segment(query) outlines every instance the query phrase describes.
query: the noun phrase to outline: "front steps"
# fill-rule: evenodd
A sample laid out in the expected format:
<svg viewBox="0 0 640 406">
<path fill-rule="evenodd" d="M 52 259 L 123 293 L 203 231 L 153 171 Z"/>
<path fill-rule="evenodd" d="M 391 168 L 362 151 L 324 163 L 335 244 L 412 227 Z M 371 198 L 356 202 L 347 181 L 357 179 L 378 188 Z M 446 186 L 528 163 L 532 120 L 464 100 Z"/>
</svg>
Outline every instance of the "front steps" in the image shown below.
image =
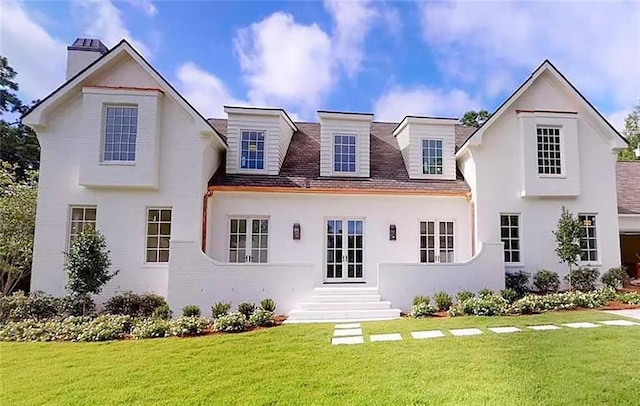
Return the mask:
<svg viewBox="0 0 640 406">
<path fill-rule="evenodd" d="M 355 321 L 386 320 L 400 317 L 400 310 L 391 308 L 391 303 L 387 301 L 382 301 L 377 288 L 365 287 L 317 287 L 309 301 L 301 303 L 299 308 L 290 312 L 285 323 L 301 323 Z"/>
</svg>

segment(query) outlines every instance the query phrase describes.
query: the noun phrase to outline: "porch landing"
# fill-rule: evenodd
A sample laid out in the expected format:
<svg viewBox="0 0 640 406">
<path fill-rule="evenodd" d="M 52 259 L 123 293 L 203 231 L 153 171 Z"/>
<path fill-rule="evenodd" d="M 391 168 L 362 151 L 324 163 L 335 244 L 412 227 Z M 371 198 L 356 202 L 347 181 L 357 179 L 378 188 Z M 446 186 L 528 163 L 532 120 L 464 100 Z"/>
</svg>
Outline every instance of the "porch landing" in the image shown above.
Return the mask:
<svg viewBox="0 0 640 406">
<path fill-rule="evenodd" d="M 377 288 L 371 287 L 357 287 L 351 286 L 316 287 L 309 301 L 302 302 L 298 308 L 289 312 L 288 318 L 284 323 L 310 323 L 356 321 L 370 321 L 396 319 L 400 317 L 400 309 L 392 308 L 390 301 L 382 301 Z"/>
</svg>

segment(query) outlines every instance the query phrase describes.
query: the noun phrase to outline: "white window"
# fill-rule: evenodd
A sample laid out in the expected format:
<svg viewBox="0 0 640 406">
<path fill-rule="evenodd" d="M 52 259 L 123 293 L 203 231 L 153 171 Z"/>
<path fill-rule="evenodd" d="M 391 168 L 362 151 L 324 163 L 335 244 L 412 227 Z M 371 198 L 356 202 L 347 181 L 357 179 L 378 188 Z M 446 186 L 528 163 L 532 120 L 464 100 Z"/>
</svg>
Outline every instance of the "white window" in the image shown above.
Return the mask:
<svg viewBox="0 0 640 406">
<path fill-rule="evenodd" d="M 501 240 L 504 244 L 504 263 L 520 263 L 520 238 L 519 236 L 520 222 L 518 214 L 500 214 L 500 224 Z"/>
<path fill-rule="evenodd" d="M 229 246 L 229 262 L 238 263 L 250 262 L 257 263 L 264 263 L 268 262 L 268 219 L 262 218 L 231 218 L 230 223 Z"/>
<path fill-rule="evenodd" d="M 423 174 L 436 175 L 443 175 L 443 141 L 434 139 L 422 139 L 422 162 Z"/>
<path fill-rule="evenodd" d="M 107 106 L 105 114 L 104 146 L 103 161 L 135 161 L 136 153 L 137 123 L 138 115 L 138 108 L 134 106 Z"/>
<path fill-rule="evenodd" d="M 538 173 L 542 175 L 561 175 L 562 173 L 560 129 L 556 127 L 537 127 L 537 151 Z"/>
<path fill-rule="evenodd" d="M 334 134 L 334 172 L 356 173 L 356 136 L 354 135 Z"/>
<path fill-rule="evenodd" d="M 241 150 L 240 167 L 243 169 L 256 169 L 260 170 L 264 169 L 265 131 L 241 131 Z"/>
<path fill-rule="evenodd" d="M 147 212 L 146 255 L 146 263 L 164 263 L 169 262 L 169 255 L 171 228 L 171 224 L 172 212 L 170 208 L 148 208 Z"/>
<path fill-rule="evenodd" d="M 96 216 L 97 210 L 95 206 L 71 206 L 70 223 L 68 241 L 68 245 L 85 229 L 95 229 L 96 221 Z"/>
<path fill-rule="evenodd" d="M 433 263 L 440 262 L 445 263 L 454 261 L 454 225 L 453 221 L 420 221 L 420 263 Z"/>
<path fill-rule="evenodd" d="M 580 258 L 582 262 L 597 262 L 598 260 L 597 238 L 596 231 L 596 214 L 579 214 L 578 217 L 583 226 L 584 230 L 583 236 L 580 240 L 581 251 Z"/>
</svg>

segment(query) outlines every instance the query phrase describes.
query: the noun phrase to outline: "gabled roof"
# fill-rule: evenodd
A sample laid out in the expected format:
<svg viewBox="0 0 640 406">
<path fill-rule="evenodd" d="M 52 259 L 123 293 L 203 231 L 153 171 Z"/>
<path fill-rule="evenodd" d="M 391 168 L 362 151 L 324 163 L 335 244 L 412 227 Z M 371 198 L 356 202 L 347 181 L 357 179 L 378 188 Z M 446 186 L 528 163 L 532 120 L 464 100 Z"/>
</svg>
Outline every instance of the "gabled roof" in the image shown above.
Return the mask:
<svg viewBox="0 0 640 406">
<path fill-rule="evenodd" d="M 621 162 L 617 162 L 616 167 L 617 196 L 618 204 L 618 213 L 623 214 L 640 215 L 640 160 L 635 161 Z"/>
<path fill-rule="evenodd" d="M 30 125 L 29 117 L 33 119 L 32 124 L 40 122 L 40 116 L 34 117 L 43 112 L 57 100 L 65 95 L 77 86 L 87 77 L 100 69 L 117 56 L 125 52 L 136 62 L 153 78 L 161 84 L 166 92 L 188 112 L 191 113 L 195 120 L 200 121 L 209 130 L 215 134 L 216 139 L 220 142 L 223 147 L 226 147 L 226 141 L 222 135 L 153 67 L 149 62 L 124 39 L 115 46 L 68 80 L 46 97 L 40 101 L 22 116 L 23 123 Z"/>
<path fill-rule="evenodd" d="M 460 150 L 464 150 L 471 143 L 474 138 L 479 138 L 478 142 L 481 142 L 481 138 L 484 131 L 488 128 L 513 105 L 513 104 L 534 82 L 539 77 L 545 72 L 549 72 L 553 75 L 571 91 L 579 100 L 583 102 L 586 109 L 592 112 L 604 126 L 605 129 L 610 131 L 622 141 L 625 145 L 629 145 L 627 141 L 602 115 L 553 64 L 547 58 L 531 74 L 496 110 L 487 120 L 468 137 L 460 147 Z"/>
</svg>

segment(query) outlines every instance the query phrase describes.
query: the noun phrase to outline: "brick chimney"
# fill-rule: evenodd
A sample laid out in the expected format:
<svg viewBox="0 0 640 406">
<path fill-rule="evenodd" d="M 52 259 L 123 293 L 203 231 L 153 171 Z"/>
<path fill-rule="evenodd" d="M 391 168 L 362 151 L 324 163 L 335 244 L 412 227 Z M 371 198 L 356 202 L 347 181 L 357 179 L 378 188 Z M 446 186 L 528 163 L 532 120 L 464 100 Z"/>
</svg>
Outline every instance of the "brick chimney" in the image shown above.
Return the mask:
<svg viewBox="0 0 640 406">
<path fill-rule="evenodd" d="M 98 39 L 77 38 L 72 45 L 67 47 L 67 57 L 66 80 L 70 79 L 108 51 L 107 47 Z"/>
</svg>

